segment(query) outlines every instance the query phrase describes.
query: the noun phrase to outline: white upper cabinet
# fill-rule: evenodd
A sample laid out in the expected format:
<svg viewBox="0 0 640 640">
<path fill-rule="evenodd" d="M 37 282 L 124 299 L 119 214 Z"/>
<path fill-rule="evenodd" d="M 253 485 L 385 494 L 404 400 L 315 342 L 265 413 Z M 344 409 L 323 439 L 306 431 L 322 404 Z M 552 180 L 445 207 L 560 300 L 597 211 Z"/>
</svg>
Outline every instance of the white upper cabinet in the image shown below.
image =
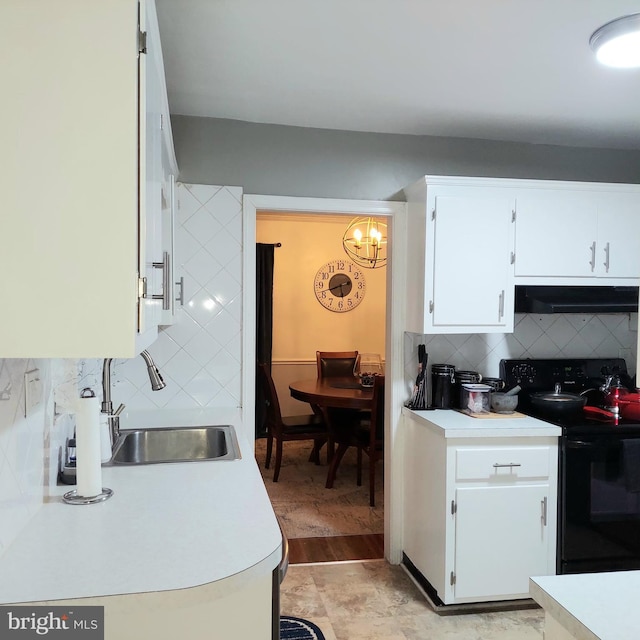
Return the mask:
<svg viewBox="0 0 640 640">
<path fill-rule="evenodd" d="M 513 252 L 513 196 L 508 190 L 497 188 L 491 181 L 428 176 L 407 189 L 409 224 L 409 274 L 407 292 L 407 330 L 422 333 L 481 333 L 513 331 L 513 268 L 511 263 Z"/>
<path fill-rule="evenodd" d="M 133 357 L 155 339 L 160 316 L 154 308 L 160 304 L 154 297 L 142 298 L 146 276 L 148 297 L 150 273 L 162 271 L 152 265 L 163 260 L 158 238 L 161 227 L 162 137 L 167 135 L 168 113 L 153 0 L 111 0 L 97 3 L 78 0 L 4 0 L 0 5 L 0 54 L 7 63 L 0 66 L 0 77 L 4 91 L 0 106 L 1 184 L 4 214 L 0 217 L 0 259 L 4 268 L 0 291 L 3 300 L 0 357 Z M 149 51 L 155 51 L 153 63 L 148 64 L 144 33 Z"/>
<path fill-rule="evenodd" d="M 566 183 L 545 181 L 533 188 L 518 189 L 516 199 L 516 226 L 515 272 L 516 280 L 537 278 L 536 282 L 542 283 L 547 278 L 560 278 L 569 283 L 573 278 L 576 283 L 585 284 L 582 279 L 640 279 L 640 252 L 637 247 L 640 230 L 640 188 L 630 185 Z"/>
<path fill-rule="evenodd" d="M 147 35 L 144 44 L 145 55 L 140 56 L 140 71 L 145 81 L 145 90 L 142 96 L 141 117 L 145 119 L 140 128 L 143 138 L 141 146 L 145 151 L 141 164 L 141 172 L 144 177 L 143 203 L 142 210 L 152 214 L 144 216 L 144 237 L 139 256 L 139 268 L 143 278 L 143 290 L 141 322 L 145 327 L 171 324 L 174 320 L 173 272 L 174 216 L 174 183 L 177 170 L 172 141 L 164 74 L 164 68 L 154 3 L 141 4 L 141 21 L 145 26 L 143 30 Z"/>
<path fill-rule="evenodd" d="M 611 278 L 640 278 L 640 188 L 632 192 L 621 191 L 608 194 L 600 200 L 598 214 L 596 262 L 595 270 L 600 275 Z"/>
<path fill-rule="evenodd" d="M 514 324 L 514 293 L 516 284 L 579 285 L 636 285 L 640 275 L 640 185 L 434 176 L 427 176 L 405 189 L 408 206 L 408 228 L 407 331 L 430 334 L 512 332 Z"/>
</svg>

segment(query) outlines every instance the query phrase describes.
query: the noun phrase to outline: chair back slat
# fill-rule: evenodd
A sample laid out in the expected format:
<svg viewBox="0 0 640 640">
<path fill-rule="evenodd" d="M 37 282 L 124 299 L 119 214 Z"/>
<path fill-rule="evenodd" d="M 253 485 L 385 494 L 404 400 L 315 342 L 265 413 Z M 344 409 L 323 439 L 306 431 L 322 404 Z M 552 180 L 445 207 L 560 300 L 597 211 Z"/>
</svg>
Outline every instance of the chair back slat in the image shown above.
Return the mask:
<svg viewBox="0 0 640 640">
<path fill-rule="evenodd" d="M 334 352 L 324 351 L 317 351 L 316 354 L 318 378 L 339 377 L 343 377 L 354 376 L 353 372 L 358 352 L 357 350 L 354 351 L 338 351 Z"/>
<path fill-rule="evenodd" d="M 258 363 L 258 372 L 265 395 L 267 408 L 267 420 L 275 428 L 279 428 L 282 423 L 282 419 L 278 396 L 275 385 L 267 364 L 263 363 Z"/>
</svg>

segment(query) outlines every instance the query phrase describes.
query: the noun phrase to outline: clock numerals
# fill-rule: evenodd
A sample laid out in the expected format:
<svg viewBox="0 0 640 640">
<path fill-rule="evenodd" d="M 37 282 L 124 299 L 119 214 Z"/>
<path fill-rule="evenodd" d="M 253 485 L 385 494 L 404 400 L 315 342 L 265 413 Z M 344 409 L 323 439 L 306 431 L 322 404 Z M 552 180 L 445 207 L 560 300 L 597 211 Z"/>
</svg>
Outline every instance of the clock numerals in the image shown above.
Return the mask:
<svg viewBox="0 0 640 640">
<path fill-rule="evenodd" d="M 314 283 L 314 290 L 317 300 L 326 308 L 335 312 L 345 312 L 354 309 L 362 302 L 366 288 L 364 275 L 357 265 L 347 260 L 339 259 L 323 265 L 317 272 Z"/>
</svg>

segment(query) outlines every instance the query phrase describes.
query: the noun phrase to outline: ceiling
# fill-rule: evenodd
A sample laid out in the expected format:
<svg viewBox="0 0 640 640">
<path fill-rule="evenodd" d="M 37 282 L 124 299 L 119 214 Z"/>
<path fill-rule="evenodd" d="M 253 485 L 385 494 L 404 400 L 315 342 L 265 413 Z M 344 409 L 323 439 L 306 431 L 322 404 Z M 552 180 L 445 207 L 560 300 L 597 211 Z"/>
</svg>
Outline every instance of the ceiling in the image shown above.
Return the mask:
<svg viewBox="0 0 640 640">
<path fill-rule="evenodd" d="M 157 4 L 171 113 L 306 127 L 386 133 L 466 137 L 520 142 L 628 149 L 640 149 L 640 69 L 610 69 L 597 64 L 588 45 L 593 30 L 616 17 L 640 11 L 640 0 L 246 0 L 156 0 Z"/>
</svg>

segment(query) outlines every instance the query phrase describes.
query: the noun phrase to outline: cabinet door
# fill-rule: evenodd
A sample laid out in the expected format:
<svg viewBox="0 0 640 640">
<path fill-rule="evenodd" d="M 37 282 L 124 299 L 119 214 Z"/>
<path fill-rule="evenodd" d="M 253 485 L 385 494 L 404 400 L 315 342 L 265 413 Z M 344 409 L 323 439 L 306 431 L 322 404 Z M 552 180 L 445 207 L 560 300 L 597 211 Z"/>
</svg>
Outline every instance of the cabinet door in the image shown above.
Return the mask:
<svg viewBox="0 0 640 640">
<path fill-rule="evenodd" d="M 595 277 L 598 205 L 592 194 L 575 191 L 559 191 L 549 190 L 525 190 L 518 193 L 516 200 L 515 247 L 515 276 L 582 277 Z"/>
<path fill-rule="evenodd" d="M 458 327 L 465 332 L 491 327 L 507 328 L 513 321 L 513 288 L 511 276 L 510 254 L 512 246 L 512 203 L 509 197 L 471 189 L 459 195 L 435 195 L 435 217 L 433 221 L 434 253 L 432 309 L 434 327 Z"/>
<path fill-rule="evenodd" d="M 163 162 L 164 170 L 164 178 L 162 188 L 162 245 L 165 268 L 163 287 L 163 300 L 161 324 L 166 325 L 174 324 L 175 319 L 175 303 L 174 284 L 175 270 L 174 266 L 175 258 L 175 180 L 173 175 L 168 172 L 168 164 Z"/>
<path fill-rule="evenodd" d="M 455 564 L 455 599 L 509 597 L 528 593 L 530 576 L 548 574 L 549 543 L 555 544 L 549 538 L 545 509 L 550 490 L 548 485 L 502 486 L 457 488 L 456 493 Z"/>
<path fill-rule="evenodd" d="M 150 26 L 146 3 L 141 1 L 140 8 L 141 29 L 146 33 L 146 45 L 143 52 L 139 54 L 140 98 L 139 115 L 140 119 L 139 132 L 141 144 L 140 172 L 141 192 L 140 199 L 139 272 L 144 281 L 144 296 L 141 302 L 139 318 L 140 333 L 157 325 L 161 322 L 164 267 L 162 244 L 162 186 L 163 178 L 162 155 L 162 117 L 161 110 L 162 100 L 160 75 L 161 71 L 158 67 L 158 57 L 154 49 L 159 43 L 154 37 L 154 31 Z"/>
<path fill-rule="evenodd" d="M 640 251 L 638 247 L 638 239 L 640 235 L 640 199 L 638 194 L 624 193 L 607 193 L 602 196 L 598 213 L 598 240 L 596 256 L 596 267 L 598 274 L 604 277 L 621 278 L 640 278 Z"/>
</svg>

